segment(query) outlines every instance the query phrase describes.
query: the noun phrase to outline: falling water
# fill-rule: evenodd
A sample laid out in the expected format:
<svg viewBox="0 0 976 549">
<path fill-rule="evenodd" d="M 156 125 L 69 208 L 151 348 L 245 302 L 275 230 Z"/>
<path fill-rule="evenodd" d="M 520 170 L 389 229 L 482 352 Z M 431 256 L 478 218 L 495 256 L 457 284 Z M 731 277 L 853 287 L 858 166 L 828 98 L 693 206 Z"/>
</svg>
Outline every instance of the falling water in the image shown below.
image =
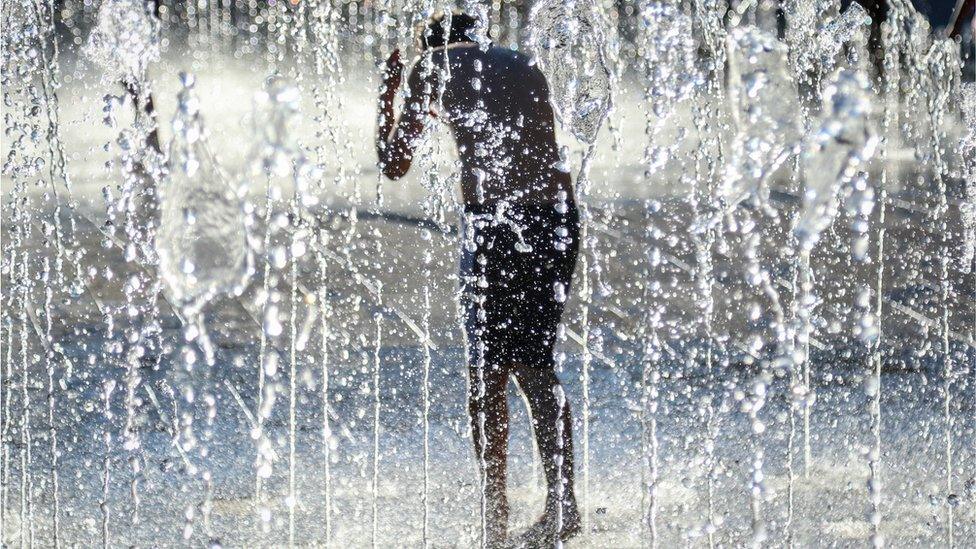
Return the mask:
<svg viewBox="0 0 976 549">
<path fill-rule="evenodd" d="M 0 345 L 0 541 L 4 546 L 119 545 L 475 545 L 484 540 L 485 488 L 469 438 L 456 253 L 469 237 L 458 230 L 457 157 L 442 118 L 431 118 L 422 133 L 409 176 L 391 183 L 376 172 L 373 146 L 378 65 L 396 47 L 407 64 L 430 58 L 415 41 L 430 15 L 454 5 L 431 1 L 174 2 L 14 0 L 3 12 L 4 141 Z M 547 78 L 561 156 L 558 168 L 574 175 L 582 228 L 575 292 L 554 289 L 566 305 L 554 358 L 563 387 L 556 396 L 576 410 L 577 481 L 584 531 L 566 546 L 886 544 L 964 546 L 975 534 L 972 410 L 976 404 L 976 294 L 973 257 L 976 246 L 976 95 L 964 49 L 905 0 L 891 0 L 886 14 L 832 0 L 789 0 L 778 10 L 762 3 L 545 0 L 462 3 L 476 18 L 475 47 L 506 46 L 527 54 Z M 513 423 L 509 459 L 510 533 L 536 521 L 544 498 L 531 428 Z M 419 64 L 440 77 L 430 108 L 443 114 L 450 68 Z M 482 110 L 494 108 L 496 95 L 478 82 Z"/>
<path fill-rule="evenodd" d="M 377 547 L 379 539 L 379 508 L 378 510 L 380 463 L 380 413 L 381 409 L 380 382 L 381 365 L 380 352 L 382 347 L 383 319 L 382 313 L 375 316 L 375 333 L 373 359 L 373 383 L 372 387 L 373 401 L 373 433 L 371 494 L 372 498 L 372 527 L 370 540 L 373 547 Z"/>
<path fill-rule="evenodd" d="M 581 326 L 583 407 L 582 476 L 582 525 L 584 537 L 590 528 L 590 421 L 591 417 L 590 370 L 592 364 L 590 309 L 593 298 L 592 238 L 590 234 L 590 214 L 588 203 L 590 167 L 595 150 L 595 140 L 611 106 L 611 73 L 607 65 L 606 23 L 596 6 L 584 2 L 551 0 L 537 3 L 530 14 L 531 33 L 529 47 L 550 84 L 555 114 L 564 128 L 581 142 L 587 144 L 577 178 L 575 200 L 580 210 L 580 271 L 579 294 L 581 302 Z"/>
</svg>

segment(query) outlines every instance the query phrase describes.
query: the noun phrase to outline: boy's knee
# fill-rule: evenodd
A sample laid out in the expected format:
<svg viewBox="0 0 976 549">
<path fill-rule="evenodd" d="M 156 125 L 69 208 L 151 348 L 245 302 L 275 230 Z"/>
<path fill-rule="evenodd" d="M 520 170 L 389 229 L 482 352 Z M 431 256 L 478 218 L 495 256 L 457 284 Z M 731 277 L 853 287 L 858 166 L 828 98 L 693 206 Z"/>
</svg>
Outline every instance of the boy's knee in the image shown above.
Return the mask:
<svg viewBox="0 0 976 549">
<path fill-rule="evenodd" d="M 548 368 L 530 365 L 518 364 L 513 369 L 517 381 L 521 389 L 527 393 L 535 393 L 541 391 L 551 391 L 552 387 L 558 384 L 558 379 L 552 369 Z"/>
</svg>

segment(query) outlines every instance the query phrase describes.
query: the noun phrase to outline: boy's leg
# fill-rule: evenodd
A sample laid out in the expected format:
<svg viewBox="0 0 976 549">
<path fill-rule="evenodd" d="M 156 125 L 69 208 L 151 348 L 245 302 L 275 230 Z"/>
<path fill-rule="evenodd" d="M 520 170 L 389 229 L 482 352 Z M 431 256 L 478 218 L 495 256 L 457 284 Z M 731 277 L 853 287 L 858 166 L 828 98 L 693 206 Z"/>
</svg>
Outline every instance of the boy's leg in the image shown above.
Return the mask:
<svg viewBox="0 0 976 549">
<path fill-rule="evenodd" d="M 536 366 L 516 365 L 514 372 L 518 385 L 528 399 L 537 443 L 543 463 L 547 485 L 546 511 L 542 521 L 558 529 L 561 537 L 571 535 L 579 529 L 579 518 L 573 485 L 574 473 L 571 410 L 567 399 L 551 364 Z"/>
<path fill-rule="evenodd" d="M 484 484 L 485 528 L 487 546 L 494 546 L 506 540 L 509 512 L 506 491 L 507 465 L 507 445 L 509 430 L 509 413 L 507 405 L 506 390 L 508 375 L 507 369 L 498 364 L 469 364 L 469 412 L 476 455 Z"/>
<path fill-rule="evenodd" d="M 503 334 L 496 328 L 507 313 L 506 294 L 499 277 L 500 264 L 506 257 L 499 252 L 504 248 L 490 230 L 483 227 L 474 231 L 475 250 L 464 250 L 461 267 L 469 380 L 468 407 L 476 458 L 484 488 L 485 542 L 489 547 L 501 545 L 507 537 L 508 509 L 506 490 L 507 443 L 509 430 L 509 419 L 506 395 L 509 368 L 503 347 Z"/>
</svg>

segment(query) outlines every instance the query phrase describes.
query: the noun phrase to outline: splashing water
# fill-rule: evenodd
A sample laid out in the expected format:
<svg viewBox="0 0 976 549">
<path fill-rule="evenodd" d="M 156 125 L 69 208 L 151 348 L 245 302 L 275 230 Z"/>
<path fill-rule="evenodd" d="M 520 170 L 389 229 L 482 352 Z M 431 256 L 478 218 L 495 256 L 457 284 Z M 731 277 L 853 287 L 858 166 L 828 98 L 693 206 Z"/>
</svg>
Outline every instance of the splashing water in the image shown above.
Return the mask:
<svg viewBox="0 0 976 549">
<path fill-rule="evenodd" d="M 854 174 L 873 154 L 876 143 L 875 133 L 871 127 L 871 104 L 869 84 L 863 76 L 851 71 L 840 71 L 829 83 L 824 95 L 825 108 L 822 117 L 804 149 L 803 160 L 803 172 L 807 175 L 801 211 L 795 228 L 801 248 L 808 250 L 816 244 L 820 233 L 830 225 L 837 214 L 840 187 L 850 181 Z"/>
<path fill-rule="evenodd" d="M 642 23 L 645 27 L 643 47 L 647 71 L 648 84 L 651 88 L 648 95 L 652 103 L 653 114 L 660 119 L 665 119 L 674 112 L 676 103 L 689 98 L 702 81 L 695 57 L 696 44 L 693 38 L 693 23 L 690 17 L 668 4 L 653 2 L 646 5 L 641 13 Z"/>
<path fill-rule="evenodd" d="M 844 11 L 838 14 L 840 7 L 838 2 L 829 0 L 812 2 L 802 1 L 790 1 L 785 3 L 784 8 L 789 23 L 785 34 L 785 41 L 789 45 L 791 61 L 801 80 L 814 76 L 818 80 L 831 75 L 839 61 L 838 56 L 850 43 L 863 39 L 871 20 L 864 8 L 858 3 L 850 3 Z"/>
<path fill-rule="evenodd" d="M 458 317 L 457 247 L 476 244 L 454 226 L 463 209 L 455 190 L 463 176 L 445 120 L 453 67 L 414 47 L 424 21 L 449 5 L 429 0 L 313 0 L 296 2 L 12 0 L 2 10 L 3 163 L 0 279 L 0 544 L 7 546 L 127 545 L 260 546 L 482 546 L 487 529 L 486 483 L 479 477 L 466 401 L 467 358 Z M 566 502 L 572 472 L 583 530 L 566 547 L 891 545 L 963 547 L 974 537 L 976 305 L 976 94 L 956 40 L 929 23 L 907 0 L 888 0 L 886 15 L 867 3 L 814 0 L 767 2 L 464 1 L 459 3 L 476 21 L 466 43 L 448 46 L 445 61 L 462 48 L 510 48 L 526 53 L 546 77 L 558 126 L 558 170 L 573 177 L 581 220 L 579 265 L 571 285 L 545 283 L 566 310 L 555 338 L 556 400 L 573 408 L 574 460 L 559 462 L 557 489 L 548 493 L 531 418 L 533 403 L 509 388 L 508 529 L 513 538 L 536 521 L 547 497 Z M 373 153 L 377 65 L 397 46 L 408 65 L 403 80 L 436 73 L 430 100 L 410 173 L 396 184 L 381 179 Z M 481 98 L 472 123 L 519 89 L 492 90 L 479 78 Z M 528 147 L 518 122 L 492 124 L 485 133 Z M 488 138 L 475 152 L 510 167 L 509 155 Z M 483 364 L 474 364 L 470 390 L 486 392 Z M 554 201 L 563 210 L 572 196 L 564 190 Z M 561 503 L 554 522 L 567 525 Z"/>
<path fill-rule="evenodd" d="M 605 25 L 595 5 L 589 2 L 543 0 L 535 5 L 530 16 L 530 28 L 529 47 L 549 83 L 551 99 L 556 115 L 566 128 L 580 141 L 590 144 L 594 141 L 610 107 L 610 91 L 611 74 L 607 64 Z"/>
<path fill-rule="evenodd" d="M 720 189 L 720 197 L 728 208 L 733 208 L 741 202 L 761 191 L 764 183 L 787 158 L 800 139 L 799 106 L 796 89 L 787 61 L 787 47 L 773 37 L 754 28 L 736 28 L 729 37 L 729 53 L 730 107 L 736 130 L 736 135 L 724 180 Z"/>
<path fill-rule="evenodd" d="M 965 169 L 965 195 L 960 208 L 963 226 L 963 252 L 961 258 L 962 268 L 967 272 L 972 269 L 976 258 L 976 83 L 967 83 L 963 90 L 963 104 L 962 108 L 969 131 L 963 138 L 961 145 L 963 155 L 969 155 L 969 160 Z"/>
<path fill-rule="evenodd" d="M 857 3 L 851 3 L 845 11 L 827 22 L 820 28 L 815 37 L 815 45 L 813 49 L 816 53 L 818 70 L 819 74 L 828 75 L 837 66 L 839 54 L 852 43 L 862 41 L 866 36 L 871 19 L 863 7 Z"/>
<path fill-rule="evenodd" d="M 245 237 L 244 213 L 241 192 L 232 186 L 228 177 L 222 170 L 210 150 L 194 90 L 195 78 L 184 73 L 181 78 L 183 88 L 178 99 L 178 110 L 173 122 L 174 137 L 169 156 L 170 167 L 169 178 L 161 186 L 161 217 L 157 240 L 161 275 L 174 302 L 189 310 L 197 310 L 220 293 L 239 293 L 248 276 L 248 249 Z"/>
<path fill-rule="evenodd" d="M 159 21 L 148 12 L 151 3 L 138 0 L 103 0 L 99 6 L 96 25 L 90 36 L 85 47 L 85 54 L 101 68 L 105 77 L 114 81 L 122 80 L 126 81 L 137 80 L 143 76 L 151 63 L 158 61 L 160 55 L 159 32 Z"/>
</svg>

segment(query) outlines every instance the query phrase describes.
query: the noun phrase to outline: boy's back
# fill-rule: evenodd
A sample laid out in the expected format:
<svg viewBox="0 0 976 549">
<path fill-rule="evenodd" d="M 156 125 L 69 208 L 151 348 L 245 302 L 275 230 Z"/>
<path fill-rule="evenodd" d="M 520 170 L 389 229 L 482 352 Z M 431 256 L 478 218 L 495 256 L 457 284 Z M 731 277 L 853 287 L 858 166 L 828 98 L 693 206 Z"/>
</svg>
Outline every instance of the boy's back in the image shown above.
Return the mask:
<svg viewBox="0 0 976 549">
<path fill-rule="evenodd" d="M 517 203 L 553 203 L 559 200 L 558 191 L 570 192 L 570 176 L 558 169 L 559 154 L 556 143 L 553 111 L 550 105 L 548 87 L 544 76 L 527 56 L 506 48 L 492 46 L 484 51 L 474 44 L 459 44 L 433 51 L 432 59 L 435 68 L 429 82 L 434 95 L 432 106 L 437 109 L 437 75 L 443 73 L 446 55 L 449 78 L 442 97 L 445 112 L 436 114 L 451 127 L 462 165 L 462 191 L 466 203 L 491 205 L 502 199 Z M 423 92 L 421 78 L 422 66 L 418 63 L 410 77 L 411 91 Z"/>
</svg>

